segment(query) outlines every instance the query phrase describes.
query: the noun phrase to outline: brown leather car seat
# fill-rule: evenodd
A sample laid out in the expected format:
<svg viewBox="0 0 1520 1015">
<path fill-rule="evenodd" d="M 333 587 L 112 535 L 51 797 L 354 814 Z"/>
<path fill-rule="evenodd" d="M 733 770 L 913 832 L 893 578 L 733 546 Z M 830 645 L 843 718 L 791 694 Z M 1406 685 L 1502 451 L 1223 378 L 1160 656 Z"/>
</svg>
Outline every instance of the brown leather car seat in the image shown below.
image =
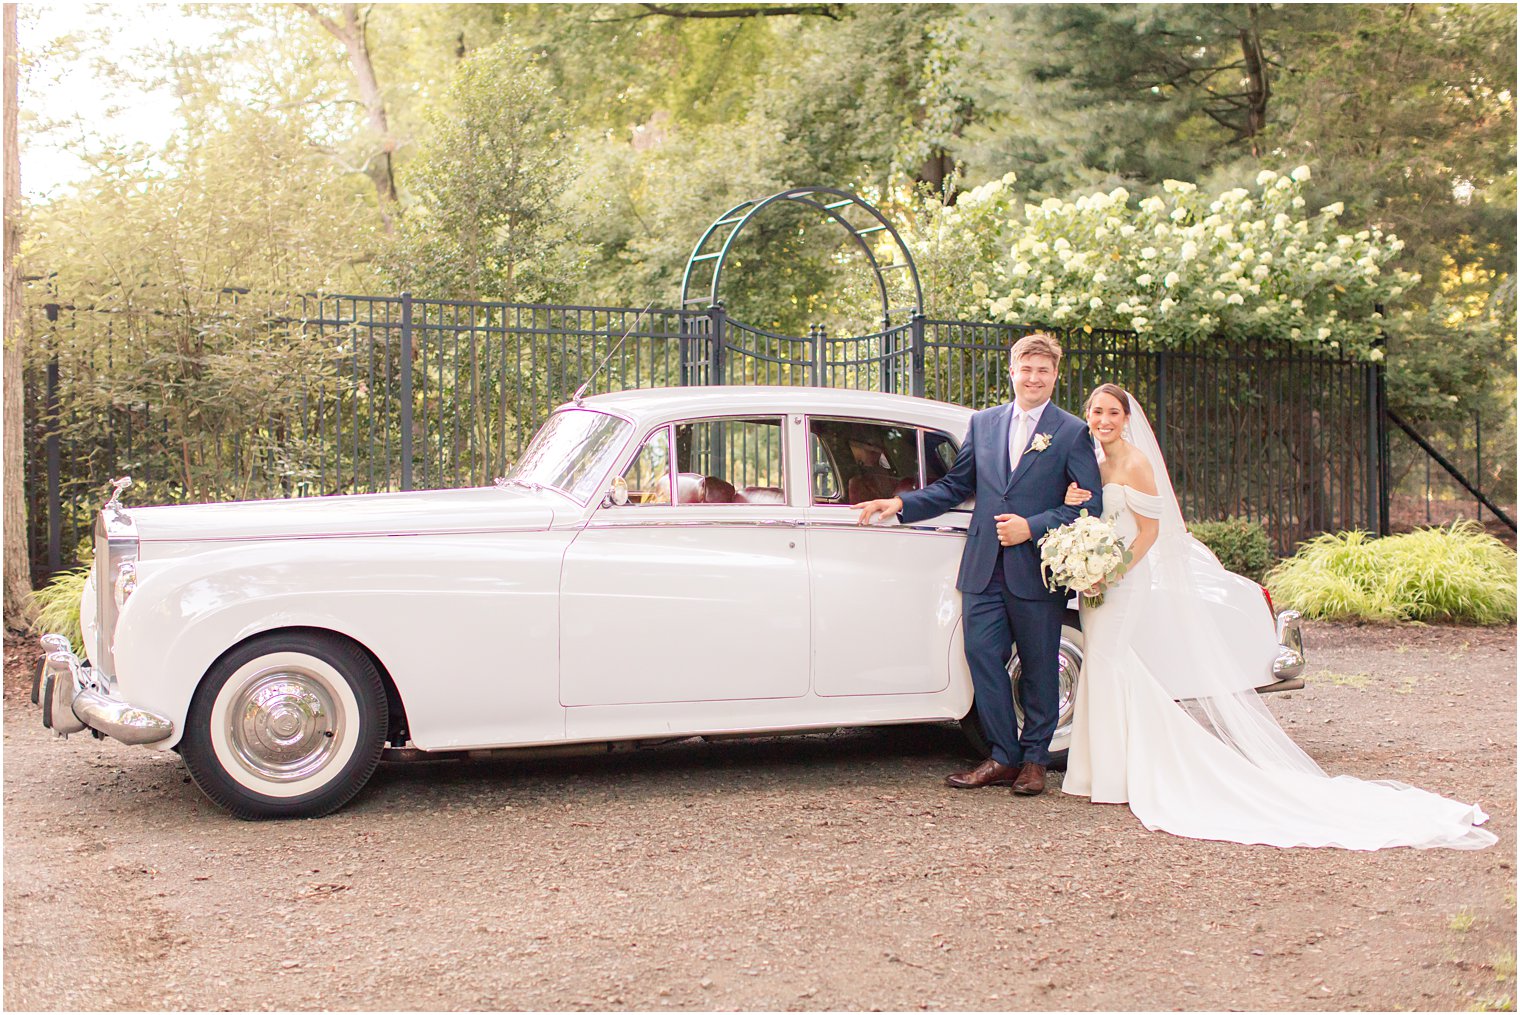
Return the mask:
<svg viewBox="0 0 1520 1015">
<path fill-rule="evenodd" d="M 743 493 L 742 498 L 745 503 L 754 504 L 785 504 L 785 496 L 780 488 L 763 486 L 747 486 Z"/>
</svg>

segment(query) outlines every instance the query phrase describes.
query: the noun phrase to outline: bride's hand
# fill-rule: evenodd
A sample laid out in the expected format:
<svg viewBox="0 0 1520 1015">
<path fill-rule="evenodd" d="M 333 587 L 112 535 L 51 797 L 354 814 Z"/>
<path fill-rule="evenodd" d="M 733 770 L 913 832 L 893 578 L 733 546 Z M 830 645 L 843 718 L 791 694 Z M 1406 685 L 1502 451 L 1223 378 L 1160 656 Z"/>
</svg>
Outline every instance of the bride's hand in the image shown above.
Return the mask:
<svg viewBox="0 0 1520 1015">
<path fill-rule="evenodd" d="M 1065 495 L 1064 502 L 1067 506 L 1079 506 L 1084 504 L 1092 498 L 1092 493 L 1078 486 L 1074 481 L 1068 487 Z"/>
</svg>

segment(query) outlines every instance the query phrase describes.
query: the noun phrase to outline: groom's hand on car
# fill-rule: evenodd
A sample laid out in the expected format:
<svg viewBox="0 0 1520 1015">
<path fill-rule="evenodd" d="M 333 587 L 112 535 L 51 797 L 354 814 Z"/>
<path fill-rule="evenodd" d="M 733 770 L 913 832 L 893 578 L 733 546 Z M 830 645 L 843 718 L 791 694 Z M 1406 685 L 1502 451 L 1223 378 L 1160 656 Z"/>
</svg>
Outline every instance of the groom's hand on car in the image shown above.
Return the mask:
<svg viewBox="0 0 1520 1015">
<path fill-rule="evenodd" d="M 996 527 L 1000 544 L 1004 546 L 1014 546 L 1031 539 L 1032 535 L 1027 521 L 1024 517 L 1014 514 L 1004 514 L 995 516 Z"/>
<path fill-rule="evenodd" d="M 854 505 L 861 513 L 856 524 L 863 525 L 873 524 L 877 517 L 892 518 L 903 510 L 903 501 L 898 497 L 873 500 Z"/>
</svg>

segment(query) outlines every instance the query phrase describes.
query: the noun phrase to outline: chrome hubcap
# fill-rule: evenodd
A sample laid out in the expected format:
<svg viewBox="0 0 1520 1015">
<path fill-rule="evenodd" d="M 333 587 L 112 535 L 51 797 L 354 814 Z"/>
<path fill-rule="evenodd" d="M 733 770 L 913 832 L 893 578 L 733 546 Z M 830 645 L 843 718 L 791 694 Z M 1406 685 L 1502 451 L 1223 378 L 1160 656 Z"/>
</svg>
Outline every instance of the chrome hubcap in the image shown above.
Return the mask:
<svg viewBox="0 0 1520 1015">
<path fill-rule="evenodd" d="M 329 763 L 342 743 L 343 715 L 326 680 L 318 674 L 291 667 L 259 674 L 238 693 L 228 712 L 229 742 L 238 761 L 252 774 L 271 781 L 286 782 L 307 778 Z"/>
<path fill-rule="evenodd" d="M 1069 732 L 1075 708 L 1075 694 L 1082 663 L 1082 650 L 1071 641 L 1063 637 L 1060 645 L 1058 681 L 1058 716 L 1054 737 L 1059 737 Z M 1023 715 L 1017 692 L 1017 686 L 1021 673 L 1021 666 L 1016 653 L 1010 660 L 1009 673 L 1015 689 L 1013 700 L 1018 726 L 1022 729 Z"/>
</svg>

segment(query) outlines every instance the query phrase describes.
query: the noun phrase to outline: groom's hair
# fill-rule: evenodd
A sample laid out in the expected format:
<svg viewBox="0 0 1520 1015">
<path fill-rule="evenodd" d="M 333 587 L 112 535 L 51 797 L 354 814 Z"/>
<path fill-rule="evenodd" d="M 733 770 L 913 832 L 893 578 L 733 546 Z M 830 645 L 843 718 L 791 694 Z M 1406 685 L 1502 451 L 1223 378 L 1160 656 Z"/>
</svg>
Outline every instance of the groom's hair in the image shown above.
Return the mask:
<svg viewBox="0 0 1520 1015">
<path fill-rule="evenodd" d="M 1019 339 L 1013 345 L 1010 352 L 1009 366 L 1011 370 L 1024 356 L 1036 355 L 1050 358 L 1058 370 L 1063 353 L 1061 346 L 1053 336 L 1043 332 L 1033 332 Z"/>
</svg>

